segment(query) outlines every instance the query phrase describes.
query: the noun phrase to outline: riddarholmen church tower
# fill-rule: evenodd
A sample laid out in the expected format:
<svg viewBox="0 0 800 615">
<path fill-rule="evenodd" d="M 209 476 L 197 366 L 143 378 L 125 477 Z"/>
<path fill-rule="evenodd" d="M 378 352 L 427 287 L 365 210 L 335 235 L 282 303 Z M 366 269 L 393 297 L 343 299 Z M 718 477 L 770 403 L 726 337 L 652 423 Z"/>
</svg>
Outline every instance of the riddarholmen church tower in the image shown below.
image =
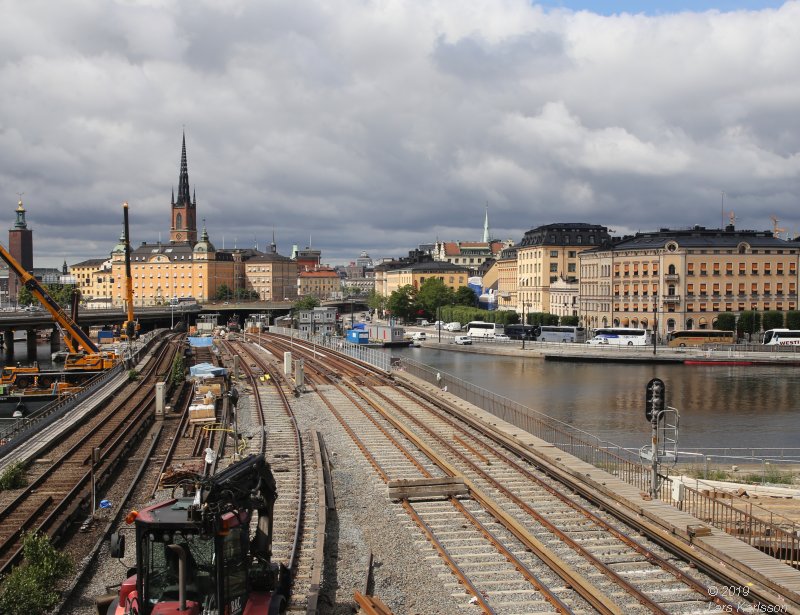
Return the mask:
<svg viewBox="0 0 800 615">
<path fill-rule="evenodd" d="M 170 243 L 188 243 L 193 246 L 197 241 L 196 208 L 196 195 L 190 195 L 185 137 L 185 132 L 183 136 L 179 180 L 178 194 L 177 201 L 173 190 L 172 201 L 172 222 L 170 232 Z"/>
</svg>

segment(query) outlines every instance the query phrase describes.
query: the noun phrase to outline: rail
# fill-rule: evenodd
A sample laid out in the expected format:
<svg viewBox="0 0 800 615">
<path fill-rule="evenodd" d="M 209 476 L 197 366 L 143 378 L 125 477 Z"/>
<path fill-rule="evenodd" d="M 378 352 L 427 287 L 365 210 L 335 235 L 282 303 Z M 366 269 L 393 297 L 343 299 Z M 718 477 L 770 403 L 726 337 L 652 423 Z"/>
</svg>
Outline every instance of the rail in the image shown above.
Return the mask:
<svg viewBox="0 0 800 615">
<path fill-rule="evenodd" d="M 393 367 L 443 388 L 454 395 L 594 466 L 598 467 L 648 493 L 651 483 L 651 468 L 641 462 L 633 452 L 564 423 L 512 400 L 482 388 L 412 359 L 402 358 Z M 660 488 L 659 499 L 702 520 L 738 538 L 795 566 L 800 565 L 800 527 L 797 523 L 774 514 L 751 503 L 743 510 L 714 497 L 712 491 L 700 487 L 696 489 L 687 485 L 677 488 L 670 479 L 665 479 Z"/>
<path fill-rule="evenodd" d="M 151 346 L 154 341 L 159 337 L 160 331 L 153 331 L 144 336 L 137 342 L 132 343 L 130 351 L 125 357 L 126 361 L 115 366 L 99 374 L 77 392 L 49 404 L 29 416 L 18 420 L 8 427 L 0 432 L 0 459 L 26 440 L 28 436 L 48 426 L 62 417 L 68 412 L 106 386 L 109 381 L 118 376 L 126 369 L 125 363 L 135 364 Z"/>
<path fill-rule="evenodd" d="M 391 360 L 389 353 L 384 350 L 348 342 L 342 338 L 328 335 L 320 335 L 301 332 L 293 329 L 271 326 L 268 331 L 311 343 L 321 348 L 328 348 L 346 355 L 352 358 L 369 364 L 385 372 L 390 372 Z M 251 342 L 253 337 L 259 335 L 250 333 Z"/>
</svg>

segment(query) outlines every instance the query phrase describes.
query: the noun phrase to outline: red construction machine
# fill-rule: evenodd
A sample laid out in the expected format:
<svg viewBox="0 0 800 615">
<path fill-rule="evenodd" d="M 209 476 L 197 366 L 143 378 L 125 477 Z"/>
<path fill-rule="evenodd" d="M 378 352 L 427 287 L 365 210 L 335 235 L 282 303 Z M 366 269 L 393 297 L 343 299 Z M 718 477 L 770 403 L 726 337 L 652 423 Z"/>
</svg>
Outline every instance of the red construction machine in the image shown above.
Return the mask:
<svg viewBox="0 0 800 615">
<path fill-rule="evenodd" d="M 97 607 L 99 615 L 271 615 L 285 612 L 289 597 L 290 573 L 285 566 L 272 563 L 273 506 L 277 496 L 274 477 L 263 455 L 251 455 L 212 476 L 197 479 L 192 493 L 150 506 L 140 512 L 128 514 L 127 522 L 135 524 L 136 564 L 120 587 L 119 594 L 97 598 Z M 117 533 L 111 536 L 111 556 L 124 557 L 125 533 Z"/>
</svg>

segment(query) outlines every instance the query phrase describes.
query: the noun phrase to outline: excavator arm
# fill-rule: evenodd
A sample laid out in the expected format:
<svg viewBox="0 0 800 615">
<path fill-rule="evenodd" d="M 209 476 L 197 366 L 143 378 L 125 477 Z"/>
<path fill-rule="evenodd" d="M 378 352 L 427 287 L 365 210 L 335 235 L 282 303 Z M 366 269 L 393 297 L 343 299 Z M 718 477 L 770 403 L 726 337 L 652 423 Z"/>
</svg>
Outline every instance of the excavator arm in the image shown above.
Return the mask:
<svg viewBox="0 0 800 615">
<path fill-rule="evenodd" d="M 100 352 L 98 348 L 87 334 L 47 292 L 34 276 L 27 272 L 6 249 L 1 243 L 0 245 L 0 256 L 7 263 L 9 267 L 19 278 L 22 283 L 45 308 L 52 316 L 57 324 L 66 332 L 65 342 L 72 353 L 82 350 L 89 354 L 96 354 Z"/>
<path fill-rule="evenodd" d="M 125 246 L 125 286 L 127 314 L 127 321 L 122 325 L 121 336 L 129 340 L 133 339 L 138 336 L 139 324 L 135 319 L 133 304 L 133 292 L 130 256 L 131 251 L 129 227 L 128 202 L 123 202 L 124 224 Z"/>
</svg>

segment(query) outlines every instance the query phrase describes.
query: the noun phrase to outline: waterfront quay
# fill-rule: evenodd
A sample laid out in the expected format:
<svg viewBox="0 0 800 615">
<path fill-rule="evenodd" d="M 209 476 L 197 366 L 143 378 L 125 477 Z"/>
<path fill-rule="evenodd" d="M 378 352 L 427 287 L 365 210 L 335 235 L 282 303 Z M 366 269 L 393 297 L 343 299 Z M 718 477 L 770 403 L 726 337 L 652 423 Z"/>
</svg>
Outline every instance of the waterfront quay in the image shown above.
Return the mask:
<svg viewBox="0 0 800 615">
<path fill-rule="evenodd" d="M 583 344 L 534 342 L 526 341 L 523 348 L 522 342 L 512 341 L 497 342 L 490 340 L 474 339 L 471 345 L 456 345 L 450 336 L 442 336 L 441 343 L 434 333 L 419 344 L 425 347 L 443 349 L 469 353 L 488 354 L 559 361 L 578 361 L 636 363 L 748 365 L 763 364 L 794 366 L 800 365 L 800 349 L 793 347 L 764 347 L 759 345 L 745 344 L 707 348 L 697 347 L 674 348 L 662 346 L 639 346 L 602 346 Z"/>
</svg>

